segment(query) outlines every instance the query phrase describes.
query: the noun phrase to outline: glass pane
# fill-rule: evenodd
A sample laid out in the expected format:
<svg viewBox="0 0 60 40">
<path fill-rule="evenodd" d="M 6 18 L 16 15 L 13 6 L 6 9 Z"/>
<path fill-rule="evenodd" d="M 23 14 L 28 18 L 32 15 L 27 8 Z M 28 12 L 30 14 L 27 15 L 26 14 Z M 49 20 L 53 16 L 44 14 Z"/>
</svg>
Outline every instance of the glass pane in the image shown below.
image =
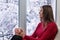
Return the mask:
<svg viewBox="0 0 60 40">
<path fill-rule="evenodd" d="M 18 1 L 20 0 L 0 0 L 0 36 L 1 40 L 7 40 L 11 38 L 13 34 L 13 29 L 16 27 L 18 27 Z"/>
<path fill-rule="evenodd" d="M 25 11 L 27 11 L 26 16 L 26 21 L 27 19 L 26 24 L 27 28 L 26 26 L 26 31 L 27 35 L 31 35 L 34 31 L 36 29 L 37 25 L 39 22 L 40 21 L 39 16 L 39 11 L 41 6 L 43 5 L 47 5 L 48 4 L 52 6 L 54 15 L 54 19 L 55 19 L 56 7 L 56 0 L 51 1 L 53 0 L 26 0 L 27 4 L 26 6 L 27 10 Z"/>
</svg>

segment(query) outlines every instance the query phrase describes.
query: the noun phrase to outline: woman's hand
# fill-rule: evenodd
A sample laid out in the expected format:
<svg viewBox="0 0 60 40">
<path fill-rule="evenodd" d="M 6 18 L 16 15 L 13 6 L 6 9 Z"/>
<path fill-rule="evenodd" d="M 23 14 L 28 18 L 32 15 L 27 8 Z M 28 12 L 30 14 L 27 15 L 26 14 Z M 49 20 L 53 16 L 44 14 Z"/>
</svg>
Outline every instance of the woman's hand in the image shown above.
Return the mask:
<svg viewBox="0 0 60 40">
<path fill-rule="evenodd" d="M 18 36 L 24 37 L 25 35 L 25 33 L 23 29 L 19 28 L 15 28 L 15 35 L 20 35 Z"/>
<path fill-rule="evenodd" d="M 25 34 L 24 30 L 23 32 L 20 33 L 20 36 L 24 38 Z"/>
<path fill-rule="evenodd" d="M 21 32 L 20 28 L 15 28 L 15 35 L 19 35 L 22 31 Z"/>
</svg>

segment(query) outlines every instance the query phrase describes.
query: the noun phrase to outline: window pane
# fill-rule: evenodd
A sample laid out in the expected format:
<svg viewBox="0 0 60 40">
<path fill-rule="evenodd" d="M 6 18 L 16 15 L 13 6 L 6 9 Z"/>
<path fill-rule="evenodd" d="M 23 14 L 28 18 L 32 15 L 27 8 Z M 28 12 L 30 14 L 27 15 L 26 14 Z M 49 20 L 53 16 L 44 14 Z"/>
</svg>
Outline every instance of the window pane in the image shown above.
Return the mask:
<svg viewBox="0 0 60 40">
<path fill-rule="evenodd" d="M 0 36 L 1 40 L 4 40 L 2 39 L 7 40 L 11 38 L 13 33 L 13 29 L 16 27 L 18 27 L 18 1 L 20 0 L 0 0 Z M 3 36 L 3 37 L 2 38 L 2 36 Z"/>
</svg>

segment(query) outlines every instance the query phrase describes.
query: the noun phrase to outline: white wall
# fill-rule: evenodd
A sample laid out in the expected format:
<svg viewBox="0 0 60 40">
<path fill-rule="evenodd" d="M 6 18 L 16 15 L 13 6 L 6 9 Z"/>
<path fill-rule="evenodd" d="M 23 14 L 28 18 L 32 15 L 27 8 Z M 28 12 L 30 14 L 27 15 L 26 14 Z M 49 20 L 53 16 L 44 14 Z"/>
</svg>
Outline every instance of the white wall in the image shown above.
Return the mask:
<svg viewBox="0 0 60 40">
<path fill-rule="evenodd" d="M 60 0 L 57 0 L 57 20 L 58 30 L 59 28 L 58 33 L 56 37 L 55 40 L 60 40 Z"/>
<path fill-rule="evenodd" d="M 60 0 L 57 0 L 57 23 L 59 30 L 60 28 Z"/>
</svg>

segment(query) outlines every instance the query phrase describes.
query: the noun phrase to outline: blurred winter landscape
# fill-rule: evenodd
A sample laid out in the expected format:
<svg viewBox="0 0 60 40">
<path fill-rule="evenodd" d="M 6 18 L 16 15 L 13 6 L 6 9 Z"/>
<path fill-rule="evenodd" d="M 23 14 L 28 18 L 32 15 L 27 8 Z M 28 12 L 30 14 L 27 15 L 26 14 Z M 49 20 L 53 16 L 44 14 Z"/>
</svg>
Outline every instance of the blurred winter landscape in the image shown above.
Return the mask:
<svg viewBox="0 0 60 40">
<path fill-rule="evenodd" d="M 17 27 L 18 25 L 18 0 L 0 0 L 0 40 L 10 40 L 10 39 L 13 35 L 13 28 Z"/>
</svg>

